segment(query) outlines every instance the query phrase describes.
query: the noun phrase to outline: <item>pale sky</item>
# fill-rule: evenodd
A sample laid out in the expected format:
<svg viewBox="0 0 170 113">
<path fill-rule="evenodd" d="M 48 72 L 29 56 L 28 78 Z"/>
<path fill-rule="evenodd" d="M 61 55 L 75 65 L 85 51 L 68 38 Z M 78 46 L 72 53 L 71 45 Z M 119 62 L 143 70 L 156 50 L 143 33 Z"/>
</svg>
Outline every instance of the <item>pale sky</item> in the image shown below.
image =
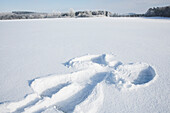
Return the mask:
<svg viewBox="0 0 170 113">
<path fill-rule="evenodd" d="M 0 0 L 0 12 L 20 11 L 28 11 L 43 12 L 47 12 L 58 11 L 65 12 L 69 11 L 70 8 L 72 8 L 77 11 L 80 10 L 107 10 L 112 12 L 113 13 L 144 13 L 148 10 L 147 9 L 151 7 L 166 6 L 170 5 L 170 0 Z"/>
</svg>

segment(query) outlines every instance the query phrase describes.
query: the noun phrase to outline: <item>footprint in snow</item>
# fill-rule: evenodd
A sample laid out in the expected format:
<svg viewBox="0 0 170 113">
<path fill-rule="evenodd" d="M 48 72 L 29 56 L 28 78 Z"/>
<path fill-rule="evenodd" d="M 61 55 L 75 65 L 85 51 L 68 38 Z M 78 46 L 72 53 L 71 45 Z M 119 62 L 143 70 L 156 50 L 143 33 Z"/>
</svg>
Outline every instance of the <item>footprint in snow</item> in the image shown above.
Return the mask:
<svg viewBox="0 0 170 113">
<path fill-rule="evenodd" d="M 63 64 L 67 67 L 76 69 L 78 71 L 68 74 L 60 75 L 56 75 L 34 79 L 30 85 L 34 92 L 32 94 L 28 94 L 23 100 L 15 102 L 3 103 L 3 108 L 6 109 L 6 112 L 11 112 L 18 113 L 22 112 L 27 113 L 41 113 L 39 112 L 45 113 L 49 112 L 66 113 L 93 113 L 98 112 L 102 105 L 104 97 L 103 88 L 103 84 L 110 85 L 114 88 L 119 90 L 128 89 L 132 89 L 149 83 L 156 75 L 155 70 L 149 65 L 145 63 L 136 63 L 124 64 L 119 61 L 115 60 L 113 55 L 104 54 L 102 55 L 88 55 L 72 59 Z"/>
</svg>

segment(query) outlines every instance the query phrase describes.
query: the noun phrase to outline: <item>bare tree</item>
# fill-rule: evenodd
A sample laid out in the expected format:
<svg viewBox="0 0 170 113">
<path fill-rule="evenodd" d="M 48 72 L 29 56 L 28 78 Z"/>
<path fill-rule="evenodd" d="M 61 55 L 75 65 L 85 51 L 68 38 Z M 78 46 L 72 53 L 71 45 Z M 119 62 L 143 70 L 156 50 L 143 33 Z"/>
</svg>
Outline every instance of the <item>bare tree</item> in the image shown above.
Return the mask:
<svg viewBox="0 0 170 113">
<path fill-rule="evenodd" d="M 70 8 L 70 17 L 75 17 L 75 13 L 73 8 Z"/>
</svg>

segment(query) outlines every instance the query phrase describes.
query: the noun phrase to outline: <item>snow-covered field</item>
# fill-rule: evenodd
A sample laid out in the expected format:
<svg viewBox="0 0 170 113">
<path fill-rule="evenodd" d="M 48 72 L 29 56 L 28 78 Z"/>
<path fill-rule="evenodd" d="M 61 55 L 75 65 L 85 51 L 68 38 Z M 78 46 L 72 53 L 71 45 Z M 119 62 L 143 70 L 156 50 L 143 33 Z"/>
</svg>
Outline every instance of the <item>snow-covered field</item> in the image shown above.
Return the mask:
<svg viewBox="0 0 170 113">
<path fill-rule="evenodd" d="M 53 19 L 31 20 L 20 20 L 0 21 L 0 113 L 13 112 L 19 113 L 22 112 L 30 113 L 35 112 L 53 113 L 58 112 L 64 112 L 68 113 L 72 112 L 79 113 L 161 113 L 168 113 L 170 110 L 170 77 L 169 73 L 170 63 L 170 19 L 162 18 L 87 18 L 71 19 L 67 18 L 65 19 Z"/>
</svg>

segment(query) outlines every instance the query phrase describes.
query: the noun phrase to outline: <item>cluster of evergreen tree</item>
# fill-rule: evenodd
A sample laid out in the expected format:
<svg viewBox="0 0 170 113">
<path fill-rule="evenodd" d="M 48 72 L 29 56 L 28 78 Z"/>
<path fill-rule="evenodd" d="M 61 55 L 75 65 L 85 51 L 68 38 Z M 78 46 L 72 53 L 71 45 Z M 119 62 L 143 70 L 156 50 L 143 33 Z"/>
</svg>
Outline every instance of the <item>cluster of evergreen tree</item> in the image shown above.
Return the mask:
<svg viewBox="0 0 170 113">
<path fill-rule="evenodd" d="M 146 13 L 145 16 L 151 17 L 155 16 L 164 17 L 170 17 L 170 6 L 165 6 L 167 7 L 159 7 L 155 8 L 154 6 L 154 8 L 150 8 Z"/>
</svg>

